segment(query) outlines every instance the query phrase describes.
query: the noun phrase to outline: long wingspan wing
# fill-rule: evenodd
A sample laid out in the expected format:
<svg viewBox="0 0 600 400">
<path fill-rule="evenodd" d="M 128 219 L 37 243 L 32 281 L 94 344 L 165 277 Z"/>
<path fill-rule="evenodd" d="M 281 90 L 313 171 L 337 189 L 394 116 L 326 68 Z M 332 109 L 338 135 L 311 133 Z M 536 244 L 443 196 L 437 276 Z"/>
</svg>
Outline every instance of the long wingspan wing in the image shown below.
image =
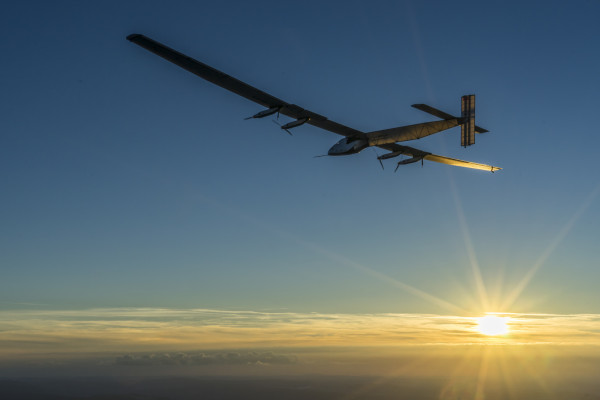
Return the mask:
<svg viewBox="0 0 600 400">
<path fill-rule="evenodd" d="M 503 168 L 488 165 L 441 156 L 437 155 L 414 148 L 397 144 L 386 144 L 377 147 L 394 152 L 401 152 L 401 154 L 413 157 L 421 157 L 424 159 L 450 165 L 481 170 L 494 172 Z"/>
<path fill-rule="evenodd" d="M 219 86 L 268 108 L 280 107 L 280 113 L 295 119 L 309 118 L 307 123 L 331 132 L 345 136 L 360 136 L 365 134 L 361 131 L 348 127 L 330 120 L 325 117 L 282 100 L 247 84 L 220 71 L 174 50 L 141 34 L 132 34 L 126 37 L 130 41 L 154 53 L 202 78 Z M 396 144 L 385 144 L 377 147 L 392 151 L 399 151 L 403 154 L 452 165 L 491 171 L 499 170 L 500 168 L 436 155 L 407 146 L 403 146 Z M 414 105 L 414 107 L 433 114 L 443 119 L 454 118 L 450 115 L 425 105 Z"/>
<path fill-rule="evenodd" d="M 356 136 L 364 134 L 362 132 L 327 119 L 327 118 L 293 104 L 288 103 L 209 66 L 174 50 L 141 34 L 132 34 L 126 37 L 130 41 L 154 53 L 202 78 L 234 93 L 246 98 L 268 108 L 281 107 L 279 113 L 297 119 L 309 117 L 308 124 L 345 136 Z"/>
</svg>

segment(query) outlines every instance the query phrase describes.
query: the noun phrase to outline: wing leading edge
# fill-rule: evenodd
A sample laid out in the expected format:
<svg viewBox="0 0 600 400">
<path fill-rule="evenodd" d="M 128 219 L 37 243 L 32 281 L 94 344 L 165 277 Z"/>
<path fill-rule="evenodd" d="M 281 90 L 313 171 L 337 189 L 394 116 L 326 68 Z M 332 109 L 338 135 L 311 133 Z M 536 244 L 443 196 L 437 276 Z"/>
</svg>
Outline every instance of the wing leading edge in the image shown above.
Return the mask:
<svg viewBox="0 0 600 400">
<path fill-rule="evenodd" d="M 141 34 L 130 34 L 126 39 L 163 58 L 214 84 L 268 108 L 278 108 L 281 114 L 297 119 L 308 118 L 307 123 L 325 130 L 347 137 L 356 137 L 365 136 L 364 132 L 354 129 L 330 120 L 323 116 L 302 108 L 294 104 L 288 103 L 241 81 L 203 63 L 174 50 Z M 440 156 L 410 147 L 396 144 L 386 144 L 377 147 L 403 154 L 451 165 L 489 171 L 495 171 L 502 168 Z M 428 112 L 434 110 L 439 113 L 443 113 L 426 105 L 425 107 L 416 107 Z M 452 116 L 448 114 L 443 116 L 434 114 L 444 119 Z"/>
<path fill-rule="evenodd" d="M 279 113 L 297 119 L 308 118 L 307 123 L 343 136 L 356 136 L 364 134 L 362 132 L 327 119 L 323 116 L 293 104 L 288 103 L 226 74 L 201 62 L 194 59 L 172 49 L 141 34 L 130 34 L 126 39 L 163 58 L 214 84 L 268 108 L 280 107 Z"/>
</svg>

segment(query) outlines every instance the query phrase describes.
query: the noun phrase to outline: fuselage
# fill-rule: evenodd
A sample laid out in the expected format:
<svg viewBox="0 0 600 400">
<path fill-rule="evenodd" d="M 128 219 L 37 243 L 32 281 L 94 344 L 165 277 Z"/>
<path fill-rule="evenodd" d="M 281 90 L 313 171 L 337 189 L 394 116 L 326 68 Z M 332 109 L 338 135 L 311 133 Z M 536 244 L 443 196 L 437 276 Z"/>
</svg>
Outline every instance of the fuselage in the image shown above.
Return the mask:
<svg viewBox="0 0 600 400">
<path fill-rule="evenodd" d="M 455 118 L 446 120 L 429 122 L 399 127 L 366 133 L 361 136 L 347 137 L 342 139 L 329 149 L 328 155 L 334 156 L 355 154 L 368 147 L 377 146 L 419 139 L 441 131 L 446 130 L 459 125 L 459 120 Z"/>
<path fill-rule="evenodd" d="M 369 147 L 368 141 L 364 139 L 354 139 L 349 137 L 345 137 L 340 140 L 328 150 L 328 156 L 337 156 L 355 154 L 368 147 Z"/>
</svg>

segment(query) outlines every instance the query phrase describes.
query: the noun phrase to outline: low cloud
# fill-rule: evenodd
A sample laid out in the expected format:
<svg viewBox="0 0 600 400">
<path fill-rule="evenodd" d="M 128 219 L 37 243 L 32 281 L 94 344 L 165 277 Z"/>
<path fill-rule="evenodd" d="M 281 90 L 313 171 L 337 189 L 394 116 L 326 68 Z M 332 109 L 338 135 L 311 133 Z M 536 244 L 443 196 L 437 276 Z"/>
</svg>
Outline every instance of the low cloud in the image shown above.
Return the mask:
<svg viewBox="0 0 600 400">
<path fill-rule="evenodd" d="M 297 361 L 297 357 L 293 355 L 276 354 L 272 352 L 214 352 L 210 353 L 200 352 L 175 352 L 171 353 L 133 354 L 126 354 L 115 358 L 115 365 L 134 366 L 167 366 L 171 365 L 184 366 L 225 365 L 253 365 L 260 366 L 278 364 L 295 364 Z"/>
</svg>

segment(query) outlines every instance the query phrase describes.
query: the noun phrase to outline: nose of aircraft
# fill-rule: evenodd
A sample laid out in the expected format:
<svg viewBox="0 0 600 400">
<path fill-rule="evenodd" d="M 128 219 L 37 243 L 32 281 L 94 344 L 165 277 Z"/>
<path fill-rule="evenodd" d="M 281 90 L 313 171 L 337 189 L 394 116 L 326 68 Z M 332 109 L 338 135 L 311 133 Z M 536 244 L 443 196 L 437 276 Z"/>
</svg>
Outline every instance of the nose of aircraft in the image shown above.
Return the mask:
<svg viewBox="0 0 600 400">
<path fill-rule="evenodd" d="M 345 153 L 347 149 L 345 148 L 348 146 L 346 142 L 346 137 L 335 144 L 329 149 L 328 154 L 328 155 L 332 156 L 333 155 L 339 155 Z"/>
</svg>

